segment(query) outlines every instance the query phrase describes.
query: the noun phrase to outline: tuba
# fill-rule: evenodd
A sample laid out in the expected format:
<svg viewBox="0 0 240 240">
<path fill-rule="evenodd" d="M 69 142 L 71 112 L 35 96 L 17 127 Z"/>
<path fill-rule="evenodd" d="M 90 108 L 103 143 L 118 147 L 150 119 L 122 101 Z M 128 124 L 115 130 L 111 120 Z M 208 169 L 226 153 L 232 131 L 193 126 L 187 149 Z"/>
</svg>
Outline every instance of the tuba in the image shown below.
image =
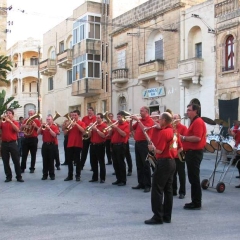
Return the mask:
<svg viewBox="0 0 240 240">
<path fill-rule="evenodd" d="M 41 117 L 39 113 L 34 114 L 33 116 L 29 117 L 27 121 L 26 120 L 26 125 L 23 129 L 22 132 L 26 135 L 28 136 L 32 134 L 34 130 L 34 126 L 32 124 L 34 119 L 40 117 Z"/>
</svg>

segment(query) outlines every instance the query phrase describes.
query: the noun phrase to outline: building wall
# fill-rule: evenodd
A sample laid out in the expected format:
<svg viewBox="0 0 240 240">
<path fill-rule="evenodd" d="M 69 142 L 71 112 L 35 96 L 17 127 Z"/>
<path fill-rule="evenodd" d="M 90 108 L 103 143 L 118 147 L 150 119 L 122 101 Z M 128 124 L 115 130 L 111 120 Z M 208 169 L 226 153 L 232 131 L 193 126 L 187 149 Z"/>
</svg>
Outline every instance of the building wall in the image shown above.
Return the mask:
<svg viewBox="0 0 240 240">
<path fill-rule="evenodd" d="M 6 35 L 7 35 L 6 31 L 7 27 L 7 9 L 6 11 L 7 5 L 7 0 L 1 0 L 0 3 L 0 55 L 6 55 Z"/>
</svg>

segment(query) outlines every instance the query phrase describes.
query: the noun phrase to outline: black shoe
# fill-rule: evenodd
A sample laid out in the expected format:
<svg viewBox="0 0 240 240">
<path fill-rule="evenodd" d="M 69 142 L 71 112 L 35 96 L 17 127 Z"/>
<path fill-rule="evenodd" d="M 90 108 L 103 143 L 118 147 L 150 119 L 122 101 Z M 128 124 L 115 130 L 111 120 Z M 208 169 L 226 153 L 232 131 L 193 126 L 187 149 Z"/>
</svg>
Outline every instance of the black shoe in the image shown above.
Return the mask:
<svg viewBox="0 0 240 240">
<path fill-rule="evenodd" d="M 111 165 L 113 164 L 109 162 L 107 163 L 105 164 L 107 165 Z"/>
<path fill-rule="evenodd" d="M 65 162 L 60 165 L 67 165 L 69 164 Z"/>
<path fill-rule="evenodd" d="M 112 175 L 116 175 L 115 171 L 113 174 L 112 172 Z"/>
<path fill-rule="evenodd" d="M 41 180 L 47 180 L 47 177 L 43 176 Z"/>
<path fill-rule="evenodd" d="M 240 188 L 240 185 L 236 185 L 238 186 L 235 186 L 235 188 Z"/>
<path fill-rule="evenodd" d="M 32 169 L 30 169 L 30 173 L 34 173 L 34 170 Z"/>
<path fill-rule="evenodd" d="M 111 184 L 113 185 L 117 185 L 122 182 L 119 181 L 116 181 Z"/>
<path fill-rule="evenodd" d="M 128 172 L 127 175 L 127 176 L 131 176 L 132 174 L 132 172 Z"/>
<path fill-rule="evenodd" d="M 21 169 L 21 173 L 24 173 L 25 170 L 23 169 Z"/>
<path fill-rule="evenodd" d="M 58 170 L 61 170 L 59 166 L 55 168 Z"/>
<path fill-rule="evenodd" d="M 49 178 L 52 180 L 55 180 L 55 176 L 53 176 Z"/>
<path fill-rule="evenodd" d="M 100 183 L 105 183 L 105 180 L 100 180 Z"/>
<path fill-rule="evenodd" d="M 13 180 L 9 178 L 6 178 L 5 182 L 9 182 Z"/>
<path fill-rule="evenodd" d="M 163 221 L 161 220 L 156 220 L 153 218 L 152 218 L 148 220 L 144 220 L 146 221 L 143 223 L 148 224 L 152 224 L 150 225 L 159 224 L 163 224 Z"/>
<path fill-rule="evenodd" d="M 185 197 L 185 195 L 184 194 L 180 194 L 179 197 L 179 199 L 184 199 Z"/>
<path fill-rule="evenodd" d="M 163 217 L 163 222 L 166 223 L 171 223 L 171 219 L 170 219 Z"/>
<path fill-rule="evenodd" d="M 149 187 L 145 187 L 144 191 L 145 193 L 150 192 L 151 188 Z"/>
<path fill-rule="evenodd" d="M 201 209 L 201 205 L 192 203 L 188 203 L 190 204 L 185 204 L 184 209 L 189 210 L 200 210 Z"/>
<path fill-rule="evenodd" d="M 69 181 L 73 180 L 73 178 L 68 176 L 68 177 L 63 180 L 65 181 Z"/>
<path fill-rule="evenodd" d="M 88 181 L 90 182 L 97 182 L 99 180 L 95 180 L 91 179 L 91 180 Z"/>
<path fill-rule="evenodd" d="M 236 176 L 236 178 L 240 178 L 240 176 Z"/>
<path fill-rule="evenodd" d="M 132 189 L 144 189 L 144 187 L 139 184 L 135 187 L 132 187 Z"/>
<path fill-rule="evenodd" d="M 121 182 L 117 185 L 120 186 L 125 186 L 127 184 L 125 182 Z"/>
<path fill-rule="evenodd" d="M 18 178 L 17 181 L 19 182 L 23 182 L 25 181 L 21 178 Z"/>
<path fill-rule="evenodd" d="M 76 177 L 76 181 L 80 181 L 80 177 L 78 177 L 80 176 Z"/>
</svg>

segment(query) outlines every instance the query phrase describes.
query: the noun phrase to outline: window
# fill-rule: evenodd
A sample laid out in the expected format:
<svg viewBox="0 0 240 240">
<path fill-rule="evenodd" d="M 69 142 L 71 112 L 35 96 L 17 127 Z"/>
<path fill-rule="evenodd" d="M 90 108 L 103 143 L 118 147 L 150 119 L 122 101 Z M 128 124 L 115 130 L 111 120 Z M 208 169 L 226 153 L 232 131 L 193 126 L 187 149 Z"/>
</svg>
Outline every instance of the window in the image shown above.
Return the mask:
<svg viewBox="0 0 240 240">
<path fill-rule="evenodd" d="M 102 83 L 101 86 L 102 84 L 102 89 L 104 89 L 104 74 L 102 69 L 101 74 L 101 79 Z"/>
<path fill-rule="evenodd" d="M 59 43 L 59 53 L 63 53 L 64 51 L 64 41 L 63 41 Z"/>
<path fill-rule="evenodd" d="M 106 80 L 106 92 L 108 92 L 108 75 L 107 71 L 105 76 Z"/>
<path fill-rule="evenodd" d="M 68 70 L 67 73 L 67 85 L 71 85 L 72 83 L 72 70 Z"/>
<path fill-rule="evenodd" d="M 161 40 L 155 41 L 155 59 L 163 59 L 163 39 L 159 39 Z"/>
<path fill-rule="evenodd" d="M 102 42 L 102 57 L 101 55 L 102 59 L 100 60 L 104 61 L 104 42 Z"/>
<path fill-rule="evenodd" d="M 195 57 L 200 58 L 202 58 L 202 43 L 199 43 L 195 44 Z"/>
<path fill-rule="evenodd" d="M 119 111 L 126 110 L 126 99 L 123 95 L 121 98 L 120 96 L 119 103 Z"/>
<path fill-rule="evenodd" d="M 227 39 L 226 41 L 225 50 L 225 68 L 226 72 L 228 70 L 233 70 L 234 68 L 234 38 L 231 34 Z"/>
<path fill-rule="evenodd" d="M 53 90 L 53 77 L 49 77 L 48 80 L 48 89 L 49 91 Z"/>
<path fill-rule="evenodd" d="M 108 44 L 106 44 L 106 64 L 108 61 Z"/>
<path fill-rule="evenodd" d="M 125 68 L 126 66 L 126 50 L 124 49 L 125 50 L 118 51 L 117 59 L 118 63 L 117 64 L 118 68 Z"/>
<path fill-rule="evenodd" d="M 107 101 L 106 100 L 102 100 L 102 111 L 100 112 L 104 112 L 103 113 L 107 111 Z"/>
<path fill-rule="evenodd" d="M 38 65 L 38 58 L 30 58 L 30 64 L 31 66 L 35 66 Z"/>
<path fill-rule="evenodd" d="M 56 55 L 55 50 L 52 50 L 50 55 L 50 59 L 51 59 L 55 60 L 56 59 Z"/>
</svg>

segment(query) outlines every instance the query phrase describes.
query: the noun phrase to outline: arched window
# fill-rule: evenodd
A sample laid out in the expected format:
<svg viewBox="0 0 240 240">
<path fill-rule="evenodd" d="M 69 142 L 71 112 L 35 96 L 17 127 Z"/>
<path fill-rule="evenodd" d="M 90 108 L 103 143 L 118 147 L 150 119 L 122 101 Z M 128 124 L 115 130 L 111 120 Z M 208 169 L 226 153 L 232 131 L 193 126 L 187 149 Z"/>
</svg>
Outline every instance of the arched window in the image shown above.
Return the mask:
<svg viewBox="0 0 240 240">
<path fill-rule="evenodd" d="M 123 95 L 121 98 L 120 96 L 119 103 L 119 111 L 126 110 L 126 99 Z"/>
<path fill-rule="evenodd" d="M 226 41 L 225 50 L 225 67 L 226 71 L 229 70 L 233 70 L 234 68 L 234 38 L 231 34 L 230 37 L 229 35 Z"/>
</svg>

